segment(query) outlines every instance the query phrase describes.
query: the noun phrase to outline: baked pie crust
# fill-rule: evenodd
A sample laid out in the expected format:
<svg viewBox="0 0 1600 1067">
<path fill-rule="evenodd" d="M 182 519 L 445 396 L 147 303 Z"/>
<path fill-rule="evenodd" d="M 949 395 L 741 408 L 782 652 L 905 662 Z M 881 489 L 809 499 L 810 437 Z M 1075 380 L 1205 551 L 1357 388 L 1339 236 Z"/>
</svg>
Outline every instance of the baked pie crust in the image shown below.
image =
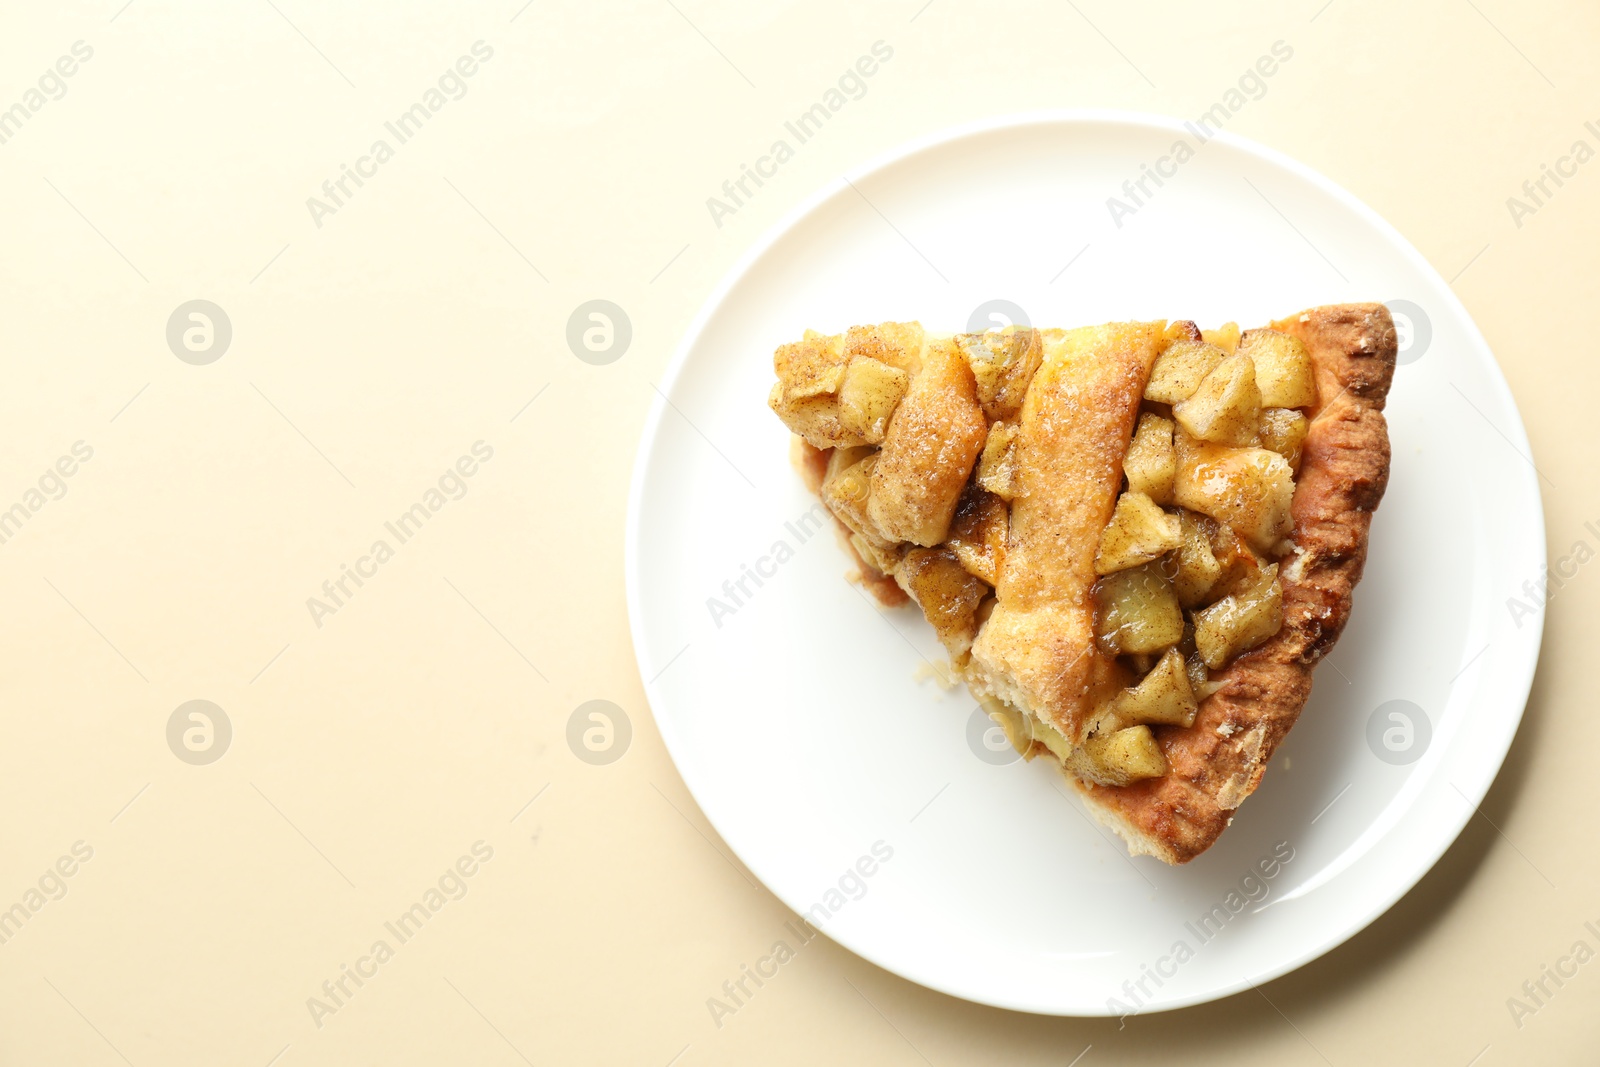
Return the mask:
<svg viewBox="0 0 1600 1067">
<path fill-rule="evenodd" d="M 1395 364 L 1396 336 L 1389 312 L 1380 303 L 1317 307 L 1259 330 L 1200 331 L 1191 322 L 1118 323 L 1069 331 L 1017 329 L 951 336 L 927 335 L 917 323 L 886 323 L 779 347 L 770 405 L 795 434 L 795 465 L 833 515 L 863 585 L 885 605 L 916 601 L 950 653 L 952 667 L 1026 756 L 1051 755 L 1095 816 L 1126 839 L 1131 852 L 1183 864 L 1210 847 L 1251 792 L 1309 696 L 1312 670 L 1340 636 L 1363 565 L 1370 520 L 1388 481 L 1389 443 L 1382 411 Z"/>
</svg>

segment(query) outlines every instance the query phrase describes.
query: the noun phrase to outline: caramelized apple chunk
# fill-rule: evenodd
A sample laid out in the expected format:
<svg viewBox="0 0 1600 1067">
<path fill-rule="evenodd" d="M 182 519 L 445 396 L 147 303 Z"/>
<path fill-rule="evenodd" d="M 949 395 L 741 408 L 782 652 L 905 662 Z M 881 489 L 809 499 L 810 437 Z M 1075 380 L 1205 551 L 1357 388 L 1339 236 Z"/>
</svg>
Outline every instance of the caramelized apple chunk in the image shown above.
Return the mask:
<svg viewBox="0 0 1600 1067">
<path fill-rule="evenodd" d="M 1186 658 L 1185 665 L 1189 683 L 1197 701 L 1201 703 L 1221 688 L 1222 683 L 1211 678 L 1199 651 L 1194 651 Z"/>
<path fill-rule="evenodd" d="M 1033 739 L 1058 759 L 1065 763 L 1072 758 L 1073 746 L 1055 726 L 1034 716 L 1028 716 Z"/>
<path fill-rule="evenodd" d="M 957 340 L 969 363 L 976 382 L 977 396 L 987 419 L 993 421 L 1013 419 L 1020 410 L 1029 385 L 1043 358 L 1043 347 L 1039 332 L 1025 327 L 1010 327 L 1004 330 L 958 335 Z"/>
<path fill-rule="evenodd" d="M 1181 605 L 1186 608 L 1193 608 L 1206 602 L 1222 574 L 1223 569 L 1213 552 L 1207 532 L 1193 513 L 1181 508 L 1179 514 L 1181 543 L 1172 572 L 1175 593 Z"/>
<path fill-rule="evenodd" d="M 1297 337 L 1271 329 L 1255 329 L 1244 332 L 1239 341 L 1239 354 L 1248 354 L 1255 363 L 1256 379 L 1263 405 L 1268 407 L 1303 408 L 1314 406 L 1318 397 L 1311 358 L 1305 346 Z"/>
<path fill-rule="evenodd" d="M 1093 588 L 1096 611 L 1095 627 L 1098 644 L 1107 655 L 1161 652 L 1181 639 L 1184 627 L 1182 612 L 1172 585 L 1161 573 L 1157 564 L 1152 563 L 1115 572 L 1100 579 Z"/>
<path fill-rule="evenodd" d="M 1283 456 L 1288 462 L 1292 470 L 1298 470 L 1302 446 L 1309 429 L 1309 421 L 1304 414 L 1290 408 L 1270 407 L 1262 410 L 1259 428 L 1261 445 Z"/>
<path fill-rule="evenodd" d="M 782 382 L 773 386 L 768 399 L 769 406 L 793 433 L 800 436 L 816 448 L 826 448 L 861 445 L 866 443 L 862 437 L 846 429 L 840 419 L 838 400 L 836 395 L 814 395 L 789 399 L 784 396 Z"/>
<path fill-rule="evenodd" d="M 844 429 L 859 436 L 868 444 L 878 444 L 883 441 L 889 420 L 907 391 L 911 377 L 904 371 L 872 358 L 858 358 L 850 363 L 844 374 L 839 390 L 839 418 Z"/>
<path fill-rule="evenodd" d="M 1134 724 L 1166 724 L 1188 727 L 1193 725 L 1198 707 L 1189 679 L 1183 655 L 1176 647 L 1168 649 L 1157 663 L 1136 686 L 1124 690 L 1112 699 L 1110 711 L 1120 722 Z"/>
<path fill-rule="evenodd" d="M 1090 738 L 1072 752 L 1067 761 L 1068 769 L 1081 779 L 1107 786 L 1124 786 L 1140 780 L 1162 776 L 1168 773 L 1167 761 L 1148 726 L 1137 725 Z"/>
<path fill-rule="evenodd" d="M 1215 345 L 1230 355 L 1236 353 L 1240 339 L 1240 328 L 1236 322 L 1230 322 L 1214 330 L 1202 330 L 1202 337 L 1208 343 Z"/>
<path fill-rule="evenodd" d="M 979 486 L 1009 503 L 1016 495 L 1016 470 L 1014 448 L 1018 431 L 1017 423 L 1010 422 L 996 422 L 990 427 L 976 470 L 976 479 Z"/>
<path fill-rule="evenodd" d="M 1207 525 L 1212 551 L 1222 571 L 1206 599 L 1211 602 L 1254 585 L 1267 565 L 1232 528 L 1204 517 L 1200 520 Z"/>
<path fill-rule="evenodd" d="M 1257 443 L 1262 398 L 1256 383 L 1254 365 L 1249 355 L 1237 354 L 1223 360 L 1199 384 L 1191 395 L 1173 404 L 1173 418 L 1191 436 L 1201 441 L 1238 446 L 1251 446 Z"/>
<path fill-rule="evenodd" d="M 957 508 L 946 544 L 967 571 L 992 586 L 998 585 L 999 574 L 1003 568 L 1009 523 L 1008 510 L 1004 501 L 974 484 L 969 484 Z"/>
<path fill-rule="evenodd" d="M 813 396 L 836 394 L 849 361 L 841 337 L 823 335 L 807 329 L 801 342 L 779 346 L 774 355 L 774 366 L 785 400 L 795 400 Z"/>
<path fill-rule="evenodd" d="M 1285 457 L 1264 448 L 1237 448 L 1193 440 L 1180 432 L 1176 443 L 1178 467 L 1173 496 L 1180 506 L 1206 515 L 1232 528 L 1258 551 L 1269 552 L 1292 531 L 1290 510 L 1294 491 L 1293 472 Z"/>
<path fill-rule="evenodd" d="M 896 572 L 897 579 L 922 610 L 941 641 L 953 657 L 963 656 L 969 651 L 978 629 L 976 614 L 979 606 L 989 592 L 989 587 L 965 569 L 950 549 L 913 548 L 904 555 Z"/>
<path fill-rule="evenodd" d="M 897 569 L 904 552 L 903 546 L 872 540 L 861 534 L 852 532 L 847 540 L 860 557 L 862 562 L 873 568 L 885 576 L 892 576 Z"/>
<path fill-rule="evenodd" d="M 919 322 L 889 322 L 880 324 L 850 327 L 842 338 L 842 350 L 847 360 L 871 358 L 915 376 L 921 369 L 927 337 Z"/>
<path fill-rule="evenodd" d="M 1278 632 L 1283 622 L 1283 590 L 1277 578 L 1278 565 L 1272 564 L 1264 569 L 1254 584 L 1195 613 L 1195 640 L 1200 657 L 1207 668 L 1219 669 L 1241 654 L 1261 644 Z"/>
<path fill-rule="evenodd" d="M 1200 384 L 1228 355 L 1218 347 L 1200 341 L 1178 340 L 1169 345 L 1155 361 L 1143 395 L 1144 399 L 1161 403 L 1174 404 L 1191 396 Z"/>
<path fill-rule="evenodd" d="M 837 393 L 844 380 L 848 360 L 839 337 L 821 335 L 808 330 L 802 342 L 780 346 L 773 357 L 778 380 L 769 393 L 769 406 L 791 430 L 816 448 L 866 444 L 863 437 L 845 426 L 841 420 Z"/>
<path fill-rule="evenodd" d="M 878 454 L 869 447 L 833 449 L 819 492 L 823 504 L 850 532 L 850 541 L 864 561 L 886 574 L 892 573 L 901 552 L 895 543 L 881 534 L 867 516 L 867 506 L 872 468 L 878 460 Z"/>
<path fill-rule="evenodd" d="M 1140 492 L 1130 491 L 1122 494 L 1118 500 L 1111 520 L 1101 533 L 1095 565 L 1096 574 L 1105 575 L 1157 559 L 1181 545 L 1180 520 L 1165 512 L 1146 495 Z"/>
<path fill-rule="evenodd" d="M 818 492 L 825 506 L 848 526 L 858 531 L 862 528 L 873 529 L 865 517 L 866 502 L 870 491 L 870 472 L 876 461 L 876 451 L 868 446 L 837 447 L 829 452 Z"/>
<path fill-rule="evenodd" d="M 1174 425 L 1172 421 L 1156 414 L 1146 413 L 1141 415 L 1134 435 L 1124 459 L 1124 470 L 1130 490 L 1143 493 L 1159 505 L 1172 504 L 1173 485 L 1176 473 L 1176 458 L 1173 442 Z"/>
</svg>

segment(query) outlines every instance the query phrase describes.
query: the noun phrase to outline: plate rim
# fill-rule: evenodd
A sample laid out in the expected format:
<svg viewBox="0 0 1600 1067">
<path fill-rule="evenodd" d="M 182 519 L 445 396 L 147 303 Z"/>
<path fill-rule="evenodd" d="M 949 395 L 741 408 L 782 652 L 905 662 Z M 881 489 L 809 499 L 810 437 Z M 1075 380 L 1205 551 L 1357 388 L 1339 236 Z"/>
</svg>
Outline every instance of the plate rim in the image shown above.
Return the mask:
<svg viewBox="0 0 1600 1067">
<path fill-rule="evenodd" d="M 679 341 L 660 378 L 635 451 L 624 522 L 624 581 L 630 640 L 645 700 L 674 768 L 702 814 L 732 852 L 783 905 L 797 911 L 724 832 L 682 769 L 675 729 L 655 708 L 641 652 L 647 643 L 640 589 L 641 512 L 645 494 L 645 475 L 673 391 L 707 325 L 754 266 L 807 216 L 845 189 L 928 149 L 994 132 L 1031 126 L 1111 125 L 1182 134 L 1182 119 L 1158 113 L 1109 108 L 1052 108 L 1007 112 L 943 127 L 906 140 L 828 179 L 774 222 L 739 256 L 706 298 Z M 1516 698 L 1508 703 L 1504 740 L 1465 789 L 1451 781 L 1469 802 L 1460 815 L 1440 822 L 1443 830 L 1416 853 L 1420 860 L 1378 894 L 1365 916 L 1332 930 L 1309 948 L 1257 974 L 1218 983 L 1205 990 L 1126 1013 L 1077 1007 L 1055 1010 L 1017 1003 L 904 972 L 895 961 L 855 943 L 856 938 L 820 930 L 841 947 L 911 983 L 970 1002 L 1045 1017 L 1097 1018 L 1160 1013 L 1221 1000 L 1298 970 L 1355 937 L 1411 892 L 1457 840 L 1500 773 L 1521 726 L 1542 649 L 1546 613 L 1540 612 L 1525 642 L 1527 649 L 1513 676 L 1507 671 L 1505 689 Z M 1464 304 L 1444 277 L 1397 229 L 1362 200 L 1314 168 L 1272 147 L 1223 129 L 1211 137 L 1301 178 L 1372 224 L 1422 275 L 1431 277 L 1468 335 L 1488 356 L 1484 380 L 1512 417 L 1510 427 L 1497 427 L 1524 456 L 1532 454 L 1524 421 L 1496 356 Z M 1529 483 L 1538 506 L 1530 524 L 1536 574 L 1548 563 L 1543 495 L 1536 476 Z"/>
</svg>

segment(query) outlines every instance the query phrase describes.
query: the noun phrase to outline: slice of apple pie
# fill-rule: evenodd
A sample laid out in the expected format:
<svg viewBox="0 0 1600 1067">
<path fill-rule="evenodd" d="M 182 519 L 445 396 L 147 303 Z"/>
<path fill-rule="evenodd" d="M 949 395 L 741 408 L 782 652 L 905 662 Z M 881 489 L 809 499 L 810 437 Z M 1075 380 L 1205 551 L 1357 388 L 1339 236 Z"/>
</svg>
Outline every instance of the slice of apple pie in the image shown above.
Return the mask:
<svg viewBox="0 0 1600 1067">
<path fill-rule="evenodd" d="M 1309 698 L 1312 669 L 1338 640 L 1363 566 L 1371 517 L 1386 487 L 1390 454 L 1383 408 L 1396 360 L 1396 329 L 1382 304 L 1322 306 L 1257 329 L 1200 330 L 1191 322 L 1120 323 L 1074 330 L 1016 328 L 946 337 L 927 333 L 916 323 L 889 323 L 804 339 L 777 349 L 770 405 L 794 434 L 795 464 L 837 522 L 862 584 L 885 606 L 915 600 L 948 651 L 952 666 L 1022 755 L 1056 759 L 1096 817 L 1125 838 L 1132 852 L 1182 864 L 1209 848 L 1260 781 L 1267 761 Z"/>
</svg>

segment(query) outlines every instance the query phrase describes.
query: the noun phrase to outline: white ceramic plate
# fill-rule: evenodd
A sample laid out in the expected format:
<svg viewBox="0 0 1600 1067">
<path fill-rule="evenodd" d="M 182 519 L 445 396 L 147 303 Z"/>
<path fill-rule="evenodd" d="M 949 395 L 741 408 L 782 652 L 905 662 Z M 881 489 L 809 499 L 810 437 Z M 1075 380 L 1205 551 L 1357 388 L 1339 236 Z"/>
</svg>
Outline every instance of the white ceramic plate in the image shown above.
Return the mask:
<svg viewBox="0 0 1600 1067">
<path fill-rule="evenodd" d="M 746 257 L 706 305 L 674 359 L 644 433 L 632 488 L 625 555 L 633 644 L 660 731 L 688 787 L 727 844 L 776 895 L 850 950 L 906 978 L 966 999 L 1031 1012 L 1082 1016 L 1161 1010 L 1219 998 L 1298 967 L 1355 934 L 1413 886 L 1455 838 L 1496 775 L 1519 722 L 1536 661 L 1542 618 L 1513 618 L 1505 602 L 1542 573 L 1544 542 L 1538 479 L 1515 405 L 1484 341 L 1447 284 L 1394 229 L 1329 180 L 1271 150 L 1226 134 L 1204 144 L 1176 120 L 1076 111 L 1008 118 L 927 138 L 824 189 Z M 830 529 L 804 537 L 813 503 L 788 464 L 788 433 L 766 407 L 773 349 L 812 328 L 834 333 L 857 323 L 916 319 L 932 330 L 963 331 L 980 304 L 1009 300 L 1036 326 L 1075 326 L 1121 319 L 1179 318 L 1258 325 L 1314 304 L 1377 299 L 1400 310 L 1403 350 L 1388 408 L 1394 468 L 1347 633 L 1317 673 L 1314 696 L 1257 790 L 1213 849 L 1182 869 L 1127 856 L 1121 842 L 1093 827 L 1046 760 L 1008 765 L 967 694 L 915 677 L 940 648 L 913 607 L 882 613 L 842 577 L 847 563 Z M 1197 151 L 1139 199 L 1122 189 L 1183 141 Z M 1114 222 L 1106 200 L 1115 195 L 1137 209 Z"/>
</svg>

